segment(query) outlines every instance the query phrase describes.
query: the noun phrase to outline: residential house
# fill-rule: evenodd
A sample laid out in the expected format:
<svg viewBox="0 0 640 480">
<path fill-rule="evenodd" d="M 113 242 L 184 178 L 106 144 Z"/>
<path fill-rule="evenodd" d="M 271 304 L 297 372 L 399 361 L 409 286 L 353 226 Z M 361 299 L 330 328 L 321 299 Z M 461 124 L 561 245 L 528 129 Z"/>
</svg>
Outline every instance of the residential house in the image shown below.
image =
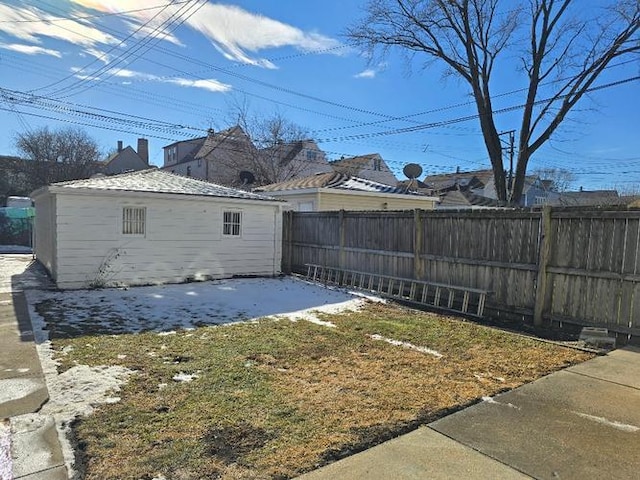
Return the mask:
<svg viewBox="0 0 640 480">
<path fill-rule="evenodd" d="M 525 176 L 525 178 L 522 195 L 518 206 L 529 207 L 544 205 L 553 205 L 558 201 L 560 194 L 550 189 L 550 183 L 536 175 Z M 495 187 L 495 182 L 492 176 L 482 190 L 476 192 L 488 198 L 497 199 L 497 193 Z"/>
<path fill-rule="evenodd" d="M 330 163 L 331 167 L 337 172 L 343 174 L 356 177 L 396 187 L 398 180 L 380 155 L 376 153 L 339 159 Z"/>
<path fill-rule="evenodd" d="M 439 210 L 468 209 L 474 210 L 478 209 L 499 208 L 504 207 L 506 203 L 476 194 L 469 190 L 459 188 L 455 190 L 449 190 L 443 193 L 439 197 L 439 202 L 436 207 Z"/>
<path fill-rule="evenodd" d="M 44 187 L 32 193 L 36 211 L 35 256 L 48 270 L 60 289 L 97 286 L 158 284 L 247 275 L 278 275 L 281 267 L 282 201 L 242 190 L 225 187 L 155 169 L 60 183 Z"/>
<path fill-rule="evenodd" d="M 226 186 L 240 187 L 249 183 L 246 179 L 257 178 L 254 172 L 259 153 L 249 137 L 239 125 L 217 133 L 211 129 L 207 136 L 175 143 L 164 147 L 164 160 L 163 169 L 181 175 L 204 180 Z M 242 172 L 247 172 L 252 175 L 241 175 Z"/>
<path fill-rule="evenodd" d="M 134 171 L 144 170 L 149 168 L 149 155 L 148 140 L 140 137 L 137 144 L 137 151 L 130 146 L 123 148 L 123 141 L 117 141 L 117 150 L 107 159 L 101 171 L 107 175 L 111 175 Z"/>
<path fill-rule="evenodd" d="M 621 197 L 616 190 L 596 190 L 590 191 L 581 189 L 578 191 L 570 191 L 560 193 L 555 205 L 568 206 L 611 206 L 632 204 L 633 200 L 625 197 Z"/>
<path fill-rule="evenodd" d="M 462 172 L 458 167 L 455 173 L 430 175 L 424 178 L 423 183 L 432 190 L 433 194 L 439 195 L 449 191 L 455 191 L 459 190 L 468 191 L 483 190 L 485 186 L 493 177 L 493 173 L 491 169 Z"/>
<path fill-rule="evenodd" d="M 260 187 L 254 191 L 268 193 L 270 196 L 288 201 L 290 209 L 297 211 L 371 210 L 388 210 L 433 209 L 438 199 L 433 197 L 412 193 L 400 188 L 357 177 L 335 172 L 328 172 Z"/>
<path fill-rule="evenodd" d="M 333 171 L 332 167 L 327 160 L 326 155 L 319 147 L 316 142 L 310 139 L 284 143 L 260 150 L 261 159 L 261 163 L 264 169 L 263 178 L 258 179 L 259 184 L 267 184 L 280 182 L 297 178 L 302 178 L 319 173 L 325 173 Z"/>
</svg>

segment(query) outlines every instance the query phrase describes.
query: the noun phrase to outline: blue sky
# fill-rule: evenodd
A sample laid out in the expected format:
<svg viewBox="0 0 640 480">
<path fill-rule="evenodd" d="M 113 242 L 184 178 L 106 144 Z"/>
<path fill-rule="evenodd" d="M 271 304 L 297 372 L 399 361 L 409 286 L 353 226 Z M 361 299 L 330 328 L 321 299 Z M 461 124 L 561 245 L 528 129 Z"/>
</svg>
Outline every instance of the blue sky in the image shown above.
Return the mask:
<svg viewBox="0 0 640 480">
<path fill-rule="evenodd" d="M 418 162 L 426 174 L 490 167 L 476 119 L 404 134 L 389 134 L 396 129 L 457 119 L 475 114 L 467 86 L 453 78 L 444 79 L 437 65 L 424 69 L 417 63 L 410 64 L 396 51 L 383 60 L 370 61 L 346 44 L 344 30 L 361 17 L 360 1 L 335 1 L 251 0 L 217 3 L 198 0 L 156 0 L 49 0 L 25 2 L 9 0 L 0 2 L 0 88 L 0 154 L 15 154 L 14 134 L 45 125 L 52 127 L 81 126 L 107 151 L 114 149 L 118 139 L 135 147 L 137 137 L 149 138 L 151 163 L 162 163 L 162 145 L 204 134 L 207 128 L 222 129 L 231 126 L 231 104 L 246 103 L 253 114 L 267 116 L 277 112 L 305 128 L 330 158 L 378 152 L 402 180 L 402 165 Z M 583 100 L 554 138 L 534 155 L 529 168 L 554 167 L 572 169 L 577 177 L 574 187 L 635 189 L 640 181 L 640 84 L 638 80 L 602 90 Z M 522 94 L 512 92 L 524 86 L 517 76 L 513 59 L 507 57 L 493 86 L 496 110 L 523 104 Z M 609 68 L 598 84 L 620 81 L 640 75 L 638 61 Z M 497 127 L 504 132 L 518 127 L 517 112 L 496 115 Z M 579 2 L 580 7 L 595 8 L 603 1 Z M 390 119 L 412 115 L 407 121 Z"/>
</svg>

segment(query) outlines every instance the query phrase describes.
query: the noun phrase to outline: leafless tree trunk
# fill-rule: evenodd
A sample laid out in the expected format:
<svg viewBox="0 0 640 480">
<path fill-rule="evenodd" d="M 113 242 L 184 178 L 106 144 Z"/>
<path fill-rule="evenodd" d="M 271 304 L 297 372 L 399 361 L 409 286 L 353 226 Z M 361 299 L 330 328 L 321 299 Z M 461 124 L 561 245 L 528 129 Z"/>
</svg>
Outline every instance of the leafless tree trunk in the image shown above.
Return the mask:
<svg viewBox="0 0 640 480">
<path fill-rule="evenodd" d="M 380 51 L 384 54 L 390 47 L 398 47 L 411 54 L 424 54 L 428 60 L 445 65 L 449 73 L 459 76 L 469 84 L 475 100 L 479 121 L 494 175 L 498 199 L 517 204 L 521 199 L 528 162 L 533 154 L 549 139 L 579 100 L 590 90 L 601 73 L 617 58 L 640 53 L 640 2 L 636 0 L 619 0 L 601 9 L 573 0 L 530 0 L 523 2 L 492 0 L 371 0 L 362 21 L 350 28 L 347 33 L 352 42 L 372 55 Z M 522 65 L 528 81 L 520 125 L 516 167 L 511 193 L 507 188 L 499 134 L 495 121 L 491 90 L 492 76 L 497 59 L 507 50 L 522 52 Z"/>
</svg>

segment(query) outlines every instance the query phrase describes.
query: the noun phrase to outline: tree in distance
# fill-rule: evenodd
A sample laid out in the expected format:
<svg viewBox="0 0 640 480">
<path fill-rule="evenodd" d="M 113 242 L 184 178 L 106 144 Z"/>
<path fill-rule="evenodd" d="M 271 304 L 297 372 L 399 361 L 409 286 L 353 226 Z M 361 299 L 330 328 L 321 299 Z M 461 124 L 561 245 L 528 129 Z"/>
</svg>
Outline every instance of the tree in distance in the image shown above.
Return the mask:
<svg viewBox="0 0 640 480">
<path fill-rule="evenodd" d="M 593 89 L 595 81 L 614 60 L 638 55 L 640 51 L 640 2 L 636 0 L 603 0 L 598 4 L 575 0 L 529 0 L 525 1 L 483 0 L 369 0 L 363 18 L 348 29 L 347 35 L 351 42 L 374 58 L 376 54 L 384 55 L 389 48 L 397 47 L 407 53 L 410 60 L 426 59 L 426 66 L 433 62 L 445 67 L 447 73 L 458 77 L 468 84 L 473 95 L 481 129 L 493 172 L 498 199 L 517 205 L 522 195 L 527 167 L 531 157 L 552 135 L 583 96 Z M 495 70 L 509 68 L 524 76 L 525 82 L 516 149 L 516 164 L 511 186 L 507 184 L 501 141 L 495 119 L 491 87 Z"/>
<path fill-rule="evenodd" d="M 22 174 L 32 190 L 55 182 L 87 178 L 98 171 L 98 162 L 100 158 L 100 151 L 96 141 L 80 128 L 67 128 L 56 130 L 50 130 L 47 126 L 38 129 L 17 134 L 14 140 L 14 144 L 20 155 L 26 161 L 22 163 Z"/>
</svg>

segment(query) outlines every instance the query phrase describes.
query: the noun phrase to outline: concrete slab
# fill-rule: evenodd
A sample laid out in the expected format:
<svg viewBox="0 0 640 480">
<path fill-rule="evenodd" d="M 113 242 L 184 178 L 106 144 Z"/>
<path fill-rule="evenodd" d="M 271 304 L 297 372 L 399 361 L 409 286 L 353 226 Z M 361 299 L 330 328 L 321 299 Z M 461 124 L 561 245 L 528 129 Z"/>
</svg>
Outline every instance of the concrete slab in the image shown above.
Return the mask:
<svg viewBox="0 0 640 480">
<path fill-rule="evenodd" d="M 50 473 L 64 466 L 64 459 L 59 442 L 53 417 L 37 414 L 29 414 L 11 418 L 13 469 L 15 479 L 37 474 L 43 474 L 43 478 L 53 478 Z"/>
<path fill-rule="evenodd" d="M 575 366 L 569 368 L 568 371 L 624 385 L 638 389 L 640 389 L 640 347 L 627 347 L 610 352 L 605 356 L 599 357 Z"/>
<path fill-rule="evenodd" d="M 56 467 L 48 470 L 14 478 L 14 480 L 68 480 L 68 475 L 67 471 L 65 467 L 61 466 L 62 467 Z"/>
<path fill-rule="evenodd" d="M 498 478 L 503 479 L 524 479 L 528 477 L 513 469 L 458 443 L 435 431 L 423 427 L 410 433 L 302 476 L 298 480 L 329 480 L 338 479 L 361 480 L 386 480 L 390 479 L 417 480 L 421 479 L 442 480 L 455 478 L 476 479 Z"/>
<path fill-rule="evenodd" d="M 48 392 L 43 378 L 13 378 L 9 379 L 0 380 L 0 418 L 8 418 L 27 413 L 36 412 L 49 398 Z"/>
<path fill-rule="evenodd" d="M 640 449 L 640 390 L 569 372 L 559 372 L 517 389 L 495 397 L 489 402 L 484 402 L 432 423 L 431 428 L 518 470 L 539 479 L 634 478 L 638 475 L 638 453 Z"/>
</svg>

